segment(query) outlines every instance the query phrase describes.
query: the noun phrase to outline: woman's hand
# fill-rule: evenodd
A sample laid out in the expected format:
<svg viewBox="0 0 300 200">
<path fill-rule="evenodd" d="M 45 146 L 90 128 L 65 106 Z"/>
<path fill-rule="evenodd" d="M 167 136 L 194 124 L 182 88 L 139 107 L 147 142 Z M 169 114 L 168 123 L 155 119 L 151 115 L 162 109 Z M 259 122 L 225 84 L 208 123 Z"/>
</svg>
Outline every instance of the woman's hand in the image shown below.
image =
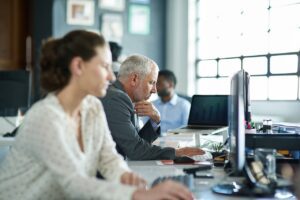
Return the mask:
<svg viewBox="0 0 300 200">
<path fill-rule="evenodd" d="M 122 184 L 130 185 L 139 187 L 140 188 L 145 188 L 146 186 L 146 181 L 138 175 L 134 173 L 130 172 L 126 172 L 122 174 L 121 179 L 122 180 L 120 180 Z"/>
<path fill-rule="evenodd" d="M 186 187 L 179 183 L 172 181 L 169 180 L 164 182 L 157 185 L 151 189 L 150 190 L 140 189 L 136 190 L 133 194 L 132 199 L 135 200 L 192 200 L 193 196 L 191 192 Z"/>
</svg>

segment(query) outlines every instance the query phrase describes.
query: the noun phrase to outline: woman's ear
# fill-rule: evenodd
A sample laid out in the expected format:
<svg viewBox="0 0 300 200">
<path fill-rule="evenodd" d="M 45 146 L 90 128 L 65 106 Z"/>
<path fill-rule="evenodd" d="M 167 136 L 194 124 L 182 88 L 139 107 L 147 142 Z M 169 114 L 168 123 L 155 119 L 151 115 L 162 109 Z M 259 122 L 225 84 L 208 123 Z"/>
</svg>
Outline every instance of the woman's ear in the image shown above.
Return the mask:
<svg viewBox="0 0 300 200">
<path fill-rule="evenodd" d="M 83 66 L 83 62 L 81 58 L 79 57 L 75 57 L 71 60 L 70 65 L 70 69 L 71 73 L 78 76 L 82 74 Z"/>
</svg>

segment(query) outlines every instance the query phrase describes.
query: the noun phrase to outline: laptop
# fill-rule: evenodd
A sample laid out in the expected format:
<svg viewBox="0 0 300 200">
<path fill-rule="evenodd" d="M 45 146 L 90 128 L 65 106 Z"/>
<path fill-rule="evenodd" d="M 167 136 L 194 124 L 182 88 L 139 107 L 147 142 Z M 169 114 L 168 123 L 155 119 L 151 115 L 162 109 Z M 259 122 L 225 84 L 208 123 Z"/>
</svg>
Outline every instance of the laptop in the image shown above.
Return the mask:
<svg viewBox="0 0 300 200">
<path fill-rule="evenodd" d="M 187 132 L 192 132 L 193 129 L 202 130 L 215 130 L 227 127 L 228 123 L 228 95 L 194 95 L 192 98 L 191 106 L 189 115 L 188 124 L 187 126 L 172 130 L 168 132 L 185 132 L 188 130 L 192 130 Z"/>
</svg>

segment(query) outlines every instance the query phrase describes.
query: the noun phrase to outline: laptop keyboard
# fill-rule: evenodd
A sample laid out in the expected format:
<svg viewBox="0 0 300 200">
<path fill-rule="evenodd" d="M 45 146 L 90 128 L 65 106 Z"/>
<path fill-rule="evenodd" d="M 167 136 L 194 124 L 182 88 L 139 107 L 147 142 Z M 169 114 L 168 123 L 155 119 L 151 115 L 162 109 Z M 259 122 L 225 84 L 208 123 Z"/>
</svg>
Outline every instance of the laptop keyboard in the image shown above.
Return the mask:
<svg viewBox="0 0 300 200">
<path fill-rule="evenodd" d="M 172 180 L 180 183 L 184 185 L 190 189 L 191 191 L 194 187 L 194 179 L 193 175 L 187 175 L 188 174 L 184 175 L 168 176 L 162 176 L 155 179 L 152 184 L 151 187 L 155 187 L 154 186 L 167 180 Z"/>
</svg>

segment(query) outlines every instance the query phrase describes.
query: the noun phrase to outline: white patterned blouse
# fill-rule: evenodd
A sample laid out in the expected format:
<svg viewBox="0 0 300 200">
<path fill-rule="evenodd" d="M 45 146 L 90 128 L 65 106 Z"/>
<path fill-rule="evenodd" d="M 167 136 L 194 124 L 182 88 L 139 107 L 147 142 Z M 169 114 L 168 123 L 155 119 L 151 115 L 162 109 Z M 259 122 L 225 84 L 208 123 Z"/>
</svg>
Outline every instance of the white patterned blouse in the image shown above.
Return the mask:
<svg viewBox="0 0 300 200">
<path fill-rule="evenodd" d="M 50 200 L 71 199 L 131 199 L 132 193 L 137 188 L 120 184 L 120 178 L 123 173 L 130 170 L 121 156 L 117 154 L 114 143 L 110 134 L 102 105 L 98 99 L 89 95 L 82 101 L 81 108 L 81 128 L 83 143 L 83 153 L 76 138 L 76 127 L 64 111 L 57 98 L 54 94 L 49 94 L 46 98 L 33 105 L 26 115 L 22 125 L 19 130 L 16 140 L 5 159 L 0 165 L 0 199 L 8 200 L 15 199 L 29 200 L 42 199 Z M 100 180 L 95 177 L 97 169 L 108 180 Z"/>
</svg>

